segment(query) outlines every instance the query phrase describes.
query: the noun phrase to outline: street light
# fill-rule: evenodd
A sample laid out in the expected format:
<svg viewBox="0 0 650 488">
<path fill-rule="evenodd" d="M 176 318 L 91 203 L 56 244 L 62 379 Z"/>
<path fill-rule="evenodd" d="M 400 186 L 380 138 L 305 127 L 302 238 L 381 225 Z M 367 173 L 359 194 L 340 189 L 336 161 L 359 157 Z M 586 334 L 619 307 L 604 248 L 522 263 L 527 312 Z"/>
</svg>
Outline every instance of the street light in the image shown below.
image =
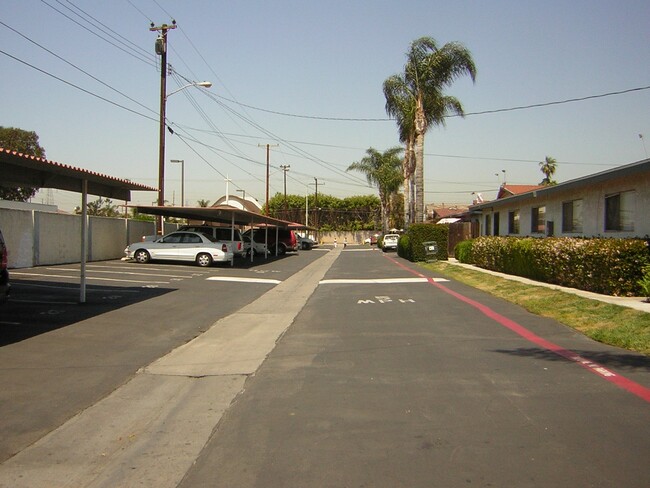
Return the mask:
<svg viewBox="0 0 650 488">
<path fill-rule="evenodd" d="M 246 198 L 246 191 L 242 189 L 238 189 L 235 191 L 243 193 L 242 194 L 242 201 L 243 199 L 242 208 L 244 210 L 246 210 L 246 204 L 245 206 Z"/>
<path fill-rule="evenodd" d="M 165 135 L 166 103 L 168 97 L 186 88 L 193 86 L 208 88 L 212 87 L 212 83 L 207 81 L 189 83 L 168 94 L 166 89 L 167 65 L 167 36 L 168 30 L 177 28 L 174 20 L 171 25 L 164 24 L 161 26 L 155 26 L 152 22 L 150 31 L 158 31 L 161 33 L 156 40 L 155 48 L 156 54 L 161 55 L 160 105 L 159 138 L 159 168 L 158 191 L 158 207 L 164 206 L 164 180 L 165 158 Z M 157 234 L 163 235 L 163 215 L 157 217 L 156 226 Z"/>
<path fill-rule="evenodd" d="M 184 201 L 185 203 L 184 194 L 184 160 L 173 159 L 169 161 L 172 163 L 180 163 L 181 165 L 181 207 L 184 207 Z"/>
<path fill-rule="evenodd" d="M 212 87 L 212 83 L 208 81 L 205 81 L 201 82 L 196 82 L 187 84 L 167 94 L 167 98 L 176 93 L 184 89 L 192 86 L 208 88 Z"/>
</svg>

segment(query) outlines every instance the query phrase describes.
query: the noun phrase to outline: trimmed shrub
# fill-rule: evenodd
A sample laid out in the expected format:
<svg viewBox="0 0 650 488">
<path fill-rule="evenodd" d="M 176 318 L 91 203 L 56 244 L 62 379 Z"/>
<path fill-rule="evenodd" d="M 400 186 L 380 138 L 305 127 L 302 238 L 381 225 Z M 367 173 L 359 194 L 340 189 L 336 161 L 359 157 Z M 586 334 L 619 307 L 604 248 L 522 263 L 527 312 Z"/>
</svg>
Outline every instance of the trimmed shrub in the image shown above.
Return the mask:
<svg viewBox="0 0 650 488">
<path fill-rule="evenodd" d="M 484 268 L 525 277 L 536 280 L 608 295 L 636 296 L 642 293 L 639 282 L 643 277 L 643 268 L 650 263 L 650 255 L 647 242 L 640 239 L 566 238 L 538 238 L 494 237 L 484 236 L 474 240 L 472 247 L 472 257 L 474 264 Z"/>
<path fill-rule="evenodd" d="M 454 249 L 454 255 L 457 260 L 462 263 L 469 264 L 474 263 L 473 256 L 472 252 L 473 240 L 466 240 L 457 244 Z"/>
<path fill-rule="evenodd" d="M 410 238 L 408 234 L 403 234 L 398 241 L 398 245 L 397 252 L 400 257 L 404 257 L 410 260 Z"/>
<path fill-rule="evenodd" d="M 407 232 L 400 240 L 404 239 L 404 246 L 398 246 L 398 252 L 400 256 L 411 261 L 425 261 L 428 257 L 424 247 L 424 242 L 435 241 L 437 244 L 437 253 L 435 258 L 439 260 L 447 260 L 448 236 L 448 226 L 435 224 L 414 224 L 409 227 Z"/>
</svg>

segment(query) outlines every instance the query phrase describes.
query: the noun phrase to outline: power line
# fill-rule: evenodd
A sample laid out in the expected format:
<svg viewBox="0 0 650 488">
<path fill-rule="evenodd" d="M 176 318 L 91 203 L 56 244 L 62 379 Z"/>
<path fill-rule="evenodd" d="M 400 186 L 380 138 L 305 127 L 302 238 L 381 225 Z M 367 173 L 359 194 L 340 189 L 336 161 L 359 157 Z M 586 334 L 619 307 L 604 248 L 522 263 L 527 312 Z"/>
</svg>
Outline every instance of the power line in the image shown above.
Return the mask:
<svg viewBox="0 0 650 488">
<path fill-rule="evenodd" d="M 136 111 L 118 103 L 90 91 L 37 67 L 0 49 L 0 53 L 17 61 L 31 68 L 72 87 L 94 97 L 142 117 L 154 121 L 158 121 L 155 118 Z"/>
<path fill-rule="evenodd" d="M 518 106 L 507 108 L 482 111 L 466 113 L 465 116 L 481 115 L 506 112 L 520 110 L 550 106 L 576 102 L 607 97 L 641 91 L 650 89 L 650 86 L 644 86 L 624 90 L 616 91 L 600 94 L 562 100 L 526 105 Z M 458 115 L 448 116 L 449 117 L 458 117 Z"/>
<path fill-rule="evenodd" d="M 82 24 L 44 0 L 40 1 L 61 15 L 93 35 L 99 38 L 129 55 L 151 66 L 156 66 L 156 62 L 154 58 L 148 58 L 135 53 L 133 49 L 127 46 L 128 50 L 120 46 L 111 39 L 108 39 Z M 124 45 L 126 43 L 119 42 Z M 72 10 L 67 7 L 68 10 Z M 74 14 L 78 16 L 80 14 Z"/>
<path fill-rule="evenodd" d="M 0 24 L 1 25 L 9 29 L 26 40 L 37 46 L 58 59 L 108 88 L 116 93 L 117 93 L 145 109 L 155 114 L 156 114 L 156 111 L 148 107 L 105 82 L 96 77 L 88 72 L 60 56 L 49 49 L 30 38 L 8 25 L 1 21 Z"/>
<path fill-rule="evenodd" d="M 641 91 L 650 89 L 649 85 L 640 87 L 594 95 L 540 103 L 488 110 L 472 112 L 468 112 L 463 115 L 447 115 L 445 118 L 468 116 L 482 115 L 522 110 L 570 103 L 595 99 Z M 352 118 L 334 117 L 316 116 L 283 112 L 257 107 L 232 100 L 222 96 L 217 96 L 221 99 L 250 109 L 272 114 L 295 118 L 331 121 L 356 122 L 380 122 L 393 121 L 393 118 Z"/>
</svg>

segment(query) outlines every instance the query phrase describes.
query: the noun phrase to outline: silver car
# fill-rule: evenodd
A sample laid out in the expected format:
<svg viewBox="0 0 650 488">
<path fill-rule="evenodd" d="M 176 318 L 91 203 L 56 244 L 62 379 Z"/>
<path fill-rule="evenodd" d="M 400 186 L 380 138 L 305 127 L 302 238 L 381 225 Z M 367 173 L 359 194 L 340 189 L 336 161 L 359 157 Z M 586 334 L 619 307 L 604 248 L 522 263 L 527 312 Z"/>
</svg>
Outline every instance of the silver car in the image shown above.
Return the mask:
<svg viewBox="0 0 650 488">
<path fill-rule="evenodd" d="M 216 240 L 210 236 L 197 232 L 176 231 L 152 241 L 137 242 L 130 245 L 125 249 L 126 258 L 134 260 L 139 263 L 145 263 L 154 260 L 194 261 L 198 266 L 205 267 L 210 266 L 214 262 L 227 262 L 233 260 L 233 254 L 228 244 Z"/>
</svg>

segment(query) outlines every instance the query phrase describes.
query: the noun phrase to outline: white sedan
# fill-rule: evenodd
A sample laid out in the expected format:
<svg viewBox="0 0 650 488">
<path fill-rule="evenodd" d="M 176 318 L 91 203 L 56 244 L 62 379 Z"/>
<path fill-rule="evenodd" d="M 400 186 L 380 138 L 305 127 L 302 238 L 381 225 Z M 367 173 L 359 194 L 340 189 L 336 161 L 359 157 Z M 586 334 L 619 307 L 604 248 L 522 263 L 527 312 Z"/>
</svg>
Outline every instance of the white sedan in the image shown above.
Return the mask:
<svg viewBox="0 0 650 488">
<path fill-rule="evenodd" d="M 152 260 L 164 260 L 187 261 L 195 262 L 198 266 L 205 267 L 210 266 L 214 262 L 225 262 L 233 260 L 233 254 L 228 245 L 209 236 L 198 232 L 176 231 L 152 241 L 137 242 L 130 245 L 125 249 L 126 258 L 134 260 L 139 263 L 146 263 Z"/>
</svg>

